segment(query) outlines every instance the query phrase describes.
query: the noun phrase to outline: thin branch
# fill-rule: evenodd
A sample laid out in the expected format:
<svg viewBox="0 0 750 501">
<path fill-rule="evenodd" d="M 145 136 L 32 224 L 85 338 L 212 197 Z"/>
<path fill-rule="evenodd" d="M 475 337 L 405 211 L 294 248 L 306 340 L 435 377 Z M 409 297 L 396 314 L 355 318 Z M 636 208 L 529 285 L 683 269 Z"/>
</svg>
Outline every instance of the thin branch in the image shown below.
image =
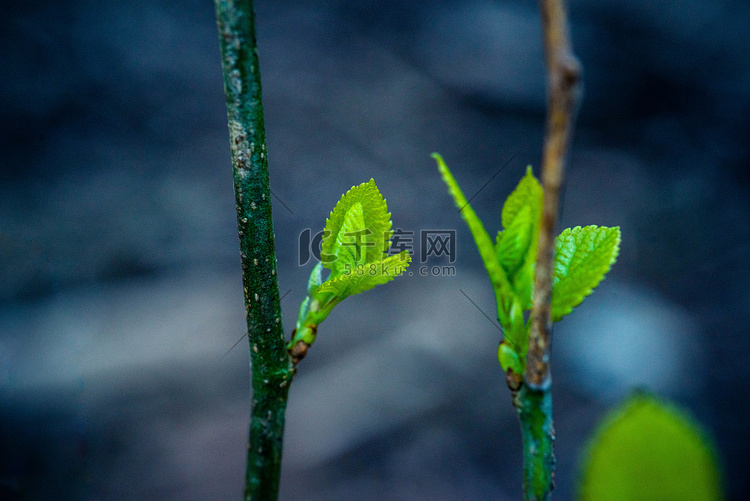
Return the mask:
<svg viewBox="0 0 750 501">
<path fill-rule="evenodd" d="M 560 194 L 564 180 L 565 163 L 580 95 L 580 82 L 581 66 L 573 53 L 569 35 L 566 10 L 563 0 L 540 0 L 540 8 L 542 17 L 545 55 L 547 74 L 547 115 L 542 167 L 542 182 L 544 193 L 544 202 L 538 247 L 534 293 L 525 378 L 526 384 L 536 389 L 542 389 L 549 384 L 549 358 L 551 322 L 550 309 L 554 251 L 554 231 L 556 225 Z"/>
<path fill-rule="evenodd" d="M 565 162 L 570 142 L 579 99 L 581 66 L 573 53 L 569 35 L 566 9 L 563 0 L 540 0 L 547 78 L 547 115 L 542 167 L 542 180 L 544 199 L 535 275 L 534 293 L 524 383 L 514 398 L 521 425 L 524 463 L 523 487 L 525 500 L 549 500 L 554 486 L 555 461 L 554 448 L 555 434 L 552 415 L 551 379 L 549 365 L 552 321 L 550 313 L 554 250 L 554 235 L 561 191 L 564 179 Z"/>
<path fill-rule="evenodd" d="M 245 301 L 251 363 L 253 392 L 244 500 L 276 500 L 278 496 L 285 412 L 289 388 L 294 372 L 286 347 L 282 326 L 275 251 L 260 75 L 257 52 L 252 0 L 215 0 L 227 107 Z"/>
</svg>

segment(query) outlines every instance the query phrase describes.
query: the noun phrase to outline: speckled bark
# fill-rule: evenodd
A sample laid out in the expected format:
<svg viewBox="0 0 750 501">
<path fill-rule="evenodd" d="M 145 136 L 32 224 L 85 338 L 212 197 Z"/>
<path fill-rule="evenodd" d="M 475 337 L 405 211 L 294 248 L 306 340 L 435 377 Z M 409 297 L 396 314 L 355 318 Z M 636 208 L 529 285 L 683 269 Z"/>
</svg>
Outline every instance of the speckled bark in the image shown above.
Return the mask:
<svg viewBox="0 0 750 501">
<path fill-rule="evenodd" d="M 260 78 L 255 35 L 253 6 L 251 0 L 237 1 L 215 0 L 226 97 L 243 278 L 243 282 L 251 363 L 253 396 L 248 450 L 246 482 L 244 498 L 248 500 L 276 500 L 278 496 L 286 402 L 294 370 L 285 345 L 276 272 L 276 261 Z"/>
</svg>

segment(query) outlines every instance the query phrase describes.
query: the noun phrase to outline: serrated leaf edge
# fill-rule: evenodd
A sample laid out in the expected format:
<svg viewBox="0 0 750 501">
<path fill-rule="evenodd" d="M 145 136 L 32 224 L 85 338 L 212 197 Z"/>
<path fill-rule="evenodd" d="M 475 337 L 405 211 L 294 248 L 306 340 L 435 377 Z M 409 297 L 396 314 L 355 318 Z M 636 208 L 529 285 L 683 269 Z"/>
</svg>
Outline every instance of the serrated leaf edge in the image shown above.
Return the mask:
<svg viewBox="0 0 750 501">
<path fill-rule="evenodd" d="M 364 248 L 366 255 L 365 261 L 375 261 L 381 258 L 384 252 L 388 250 L 392 233 L 391 213 L 387 210 L 387 203 L 372 177 L 369 181 L 352 187 L 344 193 L 331 211 L 324 227 L 325 234 L 321 246 L 321 256 L 328 256 L 335 255 L 332 251 L 346 215 L 352 205 L 358 202 L 362 204 L 363 217 L 366 229 L 372 230 L 372 239 L 376 246 Z M 373 225 L 368 222 L 368 214 L 374 205 L 384 209 L 379 224 L 383 228 L 368 228 Z M 341 222 L 336 221 L 336 213 L 344 210 Z M 324 263 L 325 267 L 333 271 L 333 263 Z M 372 193 L 374 198 L 365 200 L 368 193 Z M 356 195 L 359 199 L 347 200 Z"/>
<path fill-rule="evenodd" d="M 608 265 L 599 278 L 589 287 L 581 293 L 581 298 L 574 304 L 567 306 L 563 310 L 556 311 L 555 304 L 555 288 L 561 281 L 553 275 L 553 287 L 551 301 L 551 309 L 552 321 L 556 322 L 560 320 L 565 316 L 572 312 L 573 309 L 581 304 L 585 298 L 592 294 L 595 289 L 606 277 L 619 254 L 621 239 L 620 226 L 608 227 L 593 225 L 589 225 L 584 227 L 578 226 L 564 230 L 556 239 L 561 237 L 567 232 L 572 233 L 575 231 L 586 230 L 590 228 L 609 230 L 613 230 L 616 240 L 612 249 Z M 567 273 L 566 279 L 570 277 L 571 273 Z M 608 235 L 605 239 L 609 239 Z M 557 242 L 555 246 L 557 249 Z M 581 265 L 579 264 L 575 269 Z"/>
<path fill-rule="evenodd" d="M 397 273 L 389 274 L 385 274 L 379 273 L 375 274 L 371 274 L 367 271 L 360 275 L 355 270 L 347 274 L 341 274 L 331 278 L 320 285 L 317 289 L 316 293 L 332 293 L 342 300 L 348 296 L 357 294 L 371 289 L 378 285 L 384 284 L 403 274 L 411 261 L 411 257 L 406 250 L 377 262 L 363 263 L 365 268 L 373 266 L 381 270 L 387 269 L 391 269 L 395 266 L 404 266 Z M 364 280 L 364 282 L 359 282 L 357 290 L 352 290 L 346 287 L 348 281 L 353 286 L 360 280 Z M 335 287 L 341 285 L 345 286 L 343 293 Z M 384 277 L 388 278 L 385 282 L 378 281 Z M 366 282 L 368 278 L 374 279 L 371 283 Z"/>
</svg>

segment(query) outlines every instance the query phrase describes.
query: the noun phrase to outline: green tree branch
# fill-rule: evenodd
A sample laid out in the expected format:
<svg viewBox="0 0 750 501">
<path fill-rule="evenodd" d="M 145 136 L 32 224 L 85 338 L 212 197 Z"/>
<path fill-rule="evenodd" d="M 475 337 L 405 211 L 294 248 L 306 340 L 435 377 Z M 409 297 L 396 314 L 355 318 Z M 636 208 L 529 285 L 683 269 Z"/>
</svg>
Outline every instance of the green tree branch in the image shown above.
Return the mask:
<svg viewBox="0 0 750 501">
<path fill-rule="evenodd" d="M 281 318 L 280 302 L 276 270 L 276 261 L 260 77 L 252 0 L 215 0 L 227 109 L 242 266 L 245 305 L 250 351 L 253 392 L 244 499 L 270 501 L 278 498 L 284 424 L 288 393 L 295 369 L 287 352 Z"/>
</svg>

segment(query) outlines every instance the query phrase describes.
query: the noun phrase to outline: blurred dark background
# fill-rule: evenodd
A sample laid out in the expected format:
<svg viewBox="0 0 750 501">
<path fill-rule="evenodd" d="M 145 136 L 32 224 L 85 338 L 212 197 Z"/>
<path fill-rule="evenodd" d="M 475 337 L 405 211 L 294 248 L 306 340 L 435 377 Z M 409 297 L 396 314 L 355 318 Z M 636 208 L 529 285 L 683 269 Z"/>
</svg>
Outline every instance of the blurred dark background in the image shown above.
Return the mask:
<svg viewBox="0 0 750 501">
<path fill-rule="evenodd" d="M 213 3 L 193 1 L 72 2 L 3 2 L 0 21 L 0 499 L 238 499 L 242 492 L 249 406 L 247 344 L 229 350 L 243 334 L 244 319 L 224 101 Z M 468 299 L 494 317 L 492 291 L 468 231 L 453 206 L 428 154 L 440 151 L 469 196 L 507 165 L 471 202 L 489 229 L 499 229 L 501 204 L 530 163 L 538 170 L 545 108 L 543 65 L 537 4 L 532 1 L 276 1 L 256 3 L 272 188 L 277 197 L 274 213 L 285 329 L 291 331 L 311 265 L 298 266 L 298 236 L 306 227 L 317 233 L 342 192 L 373 177 L 386 197 L 396 226 L 405 230 L 457 229 L 456 276 L 413 275 L 344 302 L 325 323 L 290 392 L 281 498 L 288 500 L 401 500 L 516 499 L 520 498 L 520 433 L 495 352 L 501 334 Z M 595 294 L 556 328 L 553 366 L 558 464 L 556 499 L 574 499 L 577 470 L 586 438 L 609 407 L 640 386 L 686 407 L 717 443 L 729 499 L 750 499 L 747 448 L 750 438 L 750 301 L 750 187 L 747 171 L 750 155 L 750 5 L 743 1 L 576 0 L 571 3 L 572 36 L 585 70 L 585 96 L 577 124 L 561 225 L 621 225 L 624 240 L 619 261 Z"/>
</svg>

